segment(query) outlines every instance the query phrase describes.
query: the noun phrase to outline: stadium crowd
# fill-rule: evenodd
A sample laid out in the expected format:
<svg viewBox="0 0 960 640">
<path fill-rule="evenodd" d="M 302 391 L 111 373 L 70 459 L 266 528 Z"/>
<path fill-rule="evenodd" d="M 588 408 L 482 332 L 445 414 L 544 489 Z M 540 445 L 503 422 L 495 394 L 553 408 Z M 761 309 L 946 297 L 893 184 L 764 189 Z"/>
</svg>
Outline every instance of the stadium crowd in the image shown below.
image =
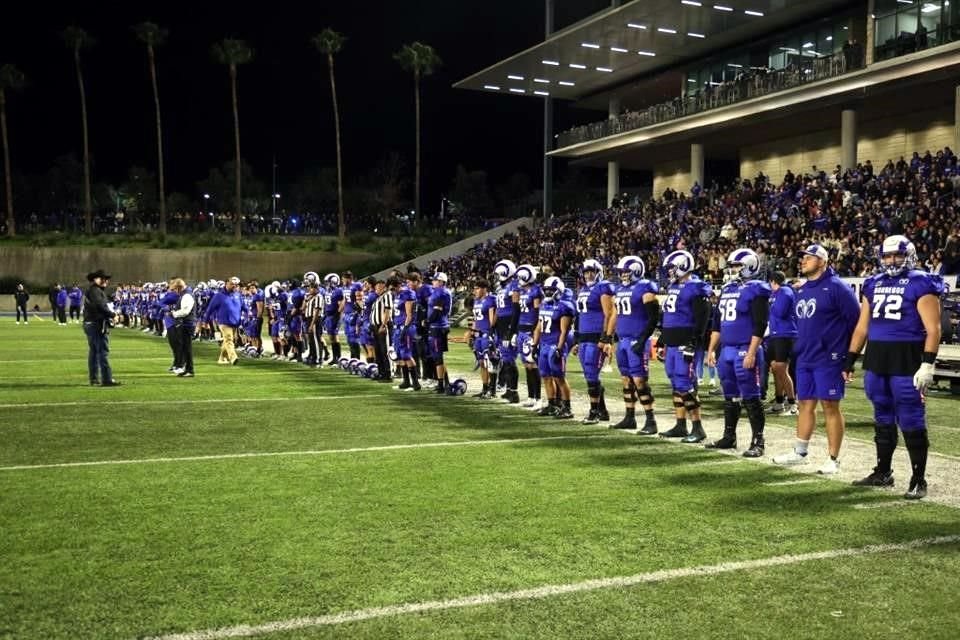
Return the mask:
<svg viewBox="0 0 960 640">
<path fill-rule="evenodd" d="M 831 173 L 815 167 L 799 176 L 788 171 L 779 184 L 761 173 L 755 178 L 741 180 L 725 191 L 709 192 L 695 183 L 688 195 L 668 189 L 659 198 L 634 207 L 617 207 L 554 219 L 539 229 L 531 229 L 476 247 L 466 253 L 430 264 L 427 269 L 445 271 L 454 287 L 469 282 L 475 273 L 488 273 L 502 255 L 514 256 L 517 262 L 552 266 L 569 284 L 575 279 L 577 267 L 586 259 L 596 259 L 609 269 L 621 255 L 639 255 L 648 265 L 661 265 L 666 254 L 682 248 L 692 252 L 708 280 L 721 281 L 728 252 L 740 245 L 753 246 L 766 268 L 796 275 L 798 253 L 812 240 L 826 247 L 840 276 L 867 276 L 875 271 L 878 246 L 885 235 L 902 233 L 914 240 L 923 268 L 939 274 L 960 274 L 960 173 L 954 152 L 948 147 L 935 152 L 915 153 L 908 159 L 890 160 L 879 170 L 868 160 L 844 173 L 837 167 Z"/>
</svg>

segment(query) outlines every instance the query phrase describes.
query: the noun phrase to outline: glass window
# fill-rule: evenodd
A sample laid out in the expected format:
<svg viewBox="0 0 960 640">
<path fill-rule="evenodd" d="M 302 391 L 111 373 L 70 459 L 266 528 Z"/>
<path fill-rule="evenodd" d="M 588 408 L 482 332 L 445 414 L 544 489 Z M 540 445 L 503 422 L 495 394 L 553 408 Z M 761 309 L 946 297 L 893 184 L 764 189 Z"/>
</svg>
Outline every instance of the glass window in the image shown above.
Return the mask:
<svg viewBox="0 0 960 640">
<path fill-rule="evenodd" d="M 883 45 L 893 41 L 896 35 L 896 18 L 895 14 L 876 19 L 876 45 Z"/>
<path fill-rule="evenodd" d="M 919 12 L 917 8 L 912 8 L 897 14 L 897 36 L 913 35 L 917 28 Z"/>
</svg>

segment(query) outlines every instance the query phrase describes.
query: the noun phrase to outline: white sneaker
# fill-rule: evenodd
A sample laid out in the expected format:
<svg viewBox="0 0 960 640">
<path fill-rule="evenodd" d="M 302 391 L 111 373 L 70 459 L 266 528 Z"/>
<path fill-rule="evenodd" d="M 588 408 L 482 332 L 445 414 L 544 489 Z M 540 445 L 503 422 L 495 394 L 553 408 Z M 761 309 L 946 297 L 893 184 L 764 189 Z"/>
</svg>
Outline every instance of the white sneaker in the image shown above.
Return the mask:
<svg viewBox="0 0 960 640">
<path fill-rule="evenodd" d="M 186 370 L 183 368 L 175 368 L 170 370 L 171 373 L 175 375 L 179 375 L 179 374 L 184 372 Z"/>
<path fill-rule="evenodd" d="M 784 405 L 777 403 L 771 403 L 767 408 L 766 413 L 769 415 L 781 415 L 784 411 Z"/>
<path fill-rule="evenodd" d="M 523 408 L 530 409 L 536 404 L 536 400 L 532 398 L 529 398 L 521 405 Z"/>
<path fill-rule="evenodd" d="M 783 413 L 784 415 L 795 416 L 799 414 L 798 406 L 795 404 L 788 404 L 786 408 Z"/>
<path fill-rule="evenodd" d="M 839 472 L 839 463 L 837 460 L 829 459 L 822 467 L 817 470 L 817 474 L 827 475 L 831 475 L 835 474 Z"/>
<path fill-rule="evenodd" d="M 808 462 L 807 455 L 800 455 L 794 449 L 789 452 L 773 457 L 772 460 L 775 464 L 785 465 L 787 466 L 805 464 Z"/>
</svg>

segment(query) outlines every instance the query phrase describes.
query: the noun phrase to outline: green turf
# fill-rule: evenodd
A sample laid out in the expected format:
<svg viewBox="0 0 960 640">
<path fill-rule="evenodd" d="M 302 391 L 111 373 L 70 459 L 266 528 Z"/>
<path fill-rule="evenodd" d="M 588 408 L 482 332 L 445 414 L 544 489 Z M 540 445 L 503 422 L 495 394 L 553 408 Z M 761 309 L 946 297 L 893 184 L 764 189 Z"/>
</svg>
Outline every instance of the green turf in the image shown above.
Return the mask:
<svg viewBox="0 0 960 640">
<path fill-rule="evenodd" d="M 825 480 L 800 485 L 762 486 L 795 477 L 789 470 L 732 459 L 711 465 L 691 466 L 722 459 L 708 451 L 569 423 L 555 424 L 506 407 L 457 398 L 404 394 L 332 370 L 312 371 L 295 365 L 245 360 L 237 367 L 217 367 L 211 345 L 197 347 L 197 379 L 177 379 L 163 372 L 169 364 L 164 341 L 130 331 L 114 332 L 112 361 L 122 388 L 86 387 L 85 344 L 80 328 L 40 324 L 21 327 L 0 318 L 0 405 L 0 422 L 0 466 L 250 453 L 324 451 L 328 453 L 0 471 L 0 638 L 129 638 L 270 621 L 742 560 L 960 534 L 956 510 L 930 502 L 901 509 L 855 510 L 857 501 L 900 502 L 899 493 L 864 490 Z M 278 638 L 364 637 L 546 638 L 569 637 L 952 637 L 960 618 L 951 600 L 960 582 L 959 544 L 900 552 L 820 561 L 526 601 L 409 615 L 271 635 Z M 928 403 L 934 450 L 955 456 L 960 450 L 953 419 L 958 400 L 936 397 Z M 851 425 L 851 437 L 869 439 L 869 405 L 854 388 L 844 406 L 865 418 Z M 527 438 L 540 440 L 392 450 L 336 451 L 389 445 Z M 466 372 L 471 359 L 464 345 L 451 345 L 453 366 Z M 710 398 L 707 411 L 716 415 L 719 402 Z M 223 399 L 236 402 L 164 402 Z M 654 390 L 665 399 L 662 377 Z"/>
</svg>

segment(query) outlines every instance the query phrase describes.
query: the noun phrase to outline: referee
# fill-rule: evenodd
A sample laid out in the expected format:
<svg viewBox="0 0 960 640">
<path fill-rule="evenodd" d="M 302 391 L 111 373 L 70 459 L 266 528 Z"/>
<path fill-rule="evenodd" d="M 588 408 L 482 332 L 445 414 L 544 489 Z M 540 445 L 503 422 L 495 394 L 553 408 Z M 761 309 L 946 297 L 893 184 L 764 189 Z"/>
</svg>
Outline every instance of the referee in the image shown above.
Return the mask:
<svg viewBox="0 0 960 640">
<path fill-rule="evenodd" d="M 378 280 L 375 285 L 375 290 L 378 296 L 371 309 L 370 316 L 370 332 L 374 339 L 375 358 L 379 373 L 377 378 L 378 382 L 392 382 L 391 362 L 388 356 L 388 348 L 387 343 L 390 333 L 390 322 L 392 317 L 394 301 L 390 288 L 396 285 L 396 278 L 392 277 L 388 281 Z"/>
<path fill-rule="evenodd" d="M 306 361 L 308 365 L 320 369 L 322 365 L 322 360 L 320 344 L 320 334 L 322 330 L 322 325 L 320 321 L 323 297 L 319 292 L 319 283 L 315 280 L 310 280 L 308 284 L 308 292 L 304 302 L 303 311 L 309 348 L 309 355 Z"/>
</svg>

